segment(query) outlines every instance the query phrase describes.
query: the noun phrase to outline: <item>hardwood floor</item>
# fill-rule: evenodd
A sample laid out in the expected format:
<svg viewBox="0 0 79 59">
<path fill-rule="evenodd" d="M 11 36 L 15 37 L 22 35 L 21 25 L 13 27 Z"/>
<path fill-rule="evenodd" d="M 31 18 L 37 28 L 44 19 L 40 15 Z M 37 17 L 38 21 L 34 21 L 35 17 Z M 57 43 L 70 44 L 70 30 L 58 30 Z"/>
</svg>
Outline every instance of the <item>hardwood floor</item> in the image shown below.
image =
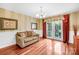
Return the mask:
<svg viewBox="0 0 79 59">
<path fill-rule="evenodd" d="M 22 49 L 23 48 L 21 48 L 16 45 L 11 46 L 4 48 L 0 49 L 0 55 L 74 55 L 74 50 L 73 46 L 65 43 L 53 40 L 47 39 L 42 39 L 44 40 L 40 40 L 40 41 L 29 46 Z"/>
</svg>

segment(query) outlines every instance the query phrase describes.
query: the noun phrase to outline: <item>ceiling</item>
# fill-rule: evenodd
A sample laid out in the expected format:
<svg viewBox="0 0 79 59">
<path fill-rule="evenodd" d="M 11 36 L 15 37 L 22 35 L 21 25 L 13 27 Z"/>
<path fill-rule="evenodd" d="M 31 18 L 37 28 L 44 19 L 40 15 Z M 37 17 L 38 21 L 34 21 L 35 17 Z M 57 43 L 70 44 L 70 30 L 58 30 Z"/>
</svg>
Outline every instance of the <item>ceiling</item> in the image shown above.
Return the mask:
<svg viewBox="0 0 79 59">
<path fill-rule="evenodd" d="M 40 13 L 40 7 L 43 7 L 43 12 L 47 13 L 46 14 L 46 17 L 57 15 L 61 14 L 74 12 L 79 10 L 79 4 L 77 3 L 0 3 L 0 8 L 4 8 L 12 11 L 24 14 L 30 16 L 35 17 L 37 13 Z"/>
</svg>

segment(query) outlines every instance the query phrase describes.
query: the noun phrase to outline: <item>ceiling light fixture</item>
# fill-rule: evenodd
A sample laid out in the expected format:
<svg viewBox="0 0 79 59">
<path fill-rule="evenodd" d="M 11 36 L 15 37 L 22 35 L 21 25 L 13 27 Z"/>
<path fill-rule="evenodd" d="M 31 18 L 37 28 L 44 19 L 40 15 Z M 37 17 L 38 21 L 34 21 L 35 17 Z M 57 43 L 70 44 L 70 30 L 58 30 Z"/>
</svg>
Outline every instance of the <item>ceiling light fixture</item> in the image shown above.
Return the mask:
<svg viewBox="0 0 79 59">
<path fill-rule="evenodd" d="M 40 7 L 40 9 L 39 13 L 36 14 L 36 18 L 42 19 L 46 17 L 46 13 L 43 11 L 43 7 Z"/>
</svg>

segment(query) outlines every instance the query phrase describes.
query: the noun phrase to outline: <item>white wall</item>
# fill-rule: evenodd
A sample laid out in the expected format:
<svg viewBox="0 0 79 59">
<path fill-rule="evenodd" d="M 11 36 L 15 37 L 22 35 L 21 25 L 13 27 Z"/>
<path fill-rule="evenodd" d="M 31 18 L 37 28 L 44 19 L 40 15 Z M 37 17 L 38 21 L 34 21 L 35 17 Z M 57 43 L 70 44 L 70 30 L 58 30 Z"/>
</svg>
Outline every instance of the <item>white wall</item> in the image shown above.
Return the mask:
<svg viewBox="0 0 79 59">
<path fill-rule="evenodd" d="M 79 35 L 79 31 L 78 30 L 77 35 Z"/>
<path fill-rule="evenodd" d="M 74 43 L 74 37 L 73 39 L 74 33 L 74 31 L 70 31 L 69 36 L 69 41 L 70 43 Z M 79 31 L 78 30 L 77 35 L 79 35 Z"/>
<path fill-rule="evenodd" d="M 73 40 L 74 32 L 75 31 L 70 31 L 69 34 L 69 43 L 74 43 L 74 38 Z"/>
<path fill-rule="evenodd" d="M 16 31 L 12 31 L 10 32 L 0 32 L 0 48 L 1 48 L 12 45 L 16 43 L 16 41 L 15 37 Z"/>
<path fill-rule="evenodd" d="M 35 33 L 36 31 L 37 35 L 38 33 L 41 38 L 43 36 L 43 34 L 42 30 L 33 30 Z"/>
</svg>

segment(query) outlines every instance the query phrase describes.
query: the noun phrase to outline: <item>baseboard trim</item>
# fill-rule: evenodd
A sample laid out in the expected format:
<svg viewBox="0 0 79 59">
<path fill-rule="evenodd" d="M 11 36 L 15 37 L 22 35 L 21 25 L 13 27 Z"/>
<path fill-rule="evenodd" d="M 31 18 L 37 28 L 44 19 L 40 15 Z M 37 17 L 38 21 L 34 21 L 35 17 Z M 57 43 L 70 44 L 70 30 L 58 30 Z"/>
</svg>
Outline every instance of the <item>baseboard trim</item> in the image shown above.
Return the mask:
<svg viewBox="0 0 79 59">
<path fill-rule="evenodd" d="M 0 49 L 4 48 L 9 46 L 16 45 L 16 43 L 10 43 L 2 46 L 0 46 Z"/>
</svg>

